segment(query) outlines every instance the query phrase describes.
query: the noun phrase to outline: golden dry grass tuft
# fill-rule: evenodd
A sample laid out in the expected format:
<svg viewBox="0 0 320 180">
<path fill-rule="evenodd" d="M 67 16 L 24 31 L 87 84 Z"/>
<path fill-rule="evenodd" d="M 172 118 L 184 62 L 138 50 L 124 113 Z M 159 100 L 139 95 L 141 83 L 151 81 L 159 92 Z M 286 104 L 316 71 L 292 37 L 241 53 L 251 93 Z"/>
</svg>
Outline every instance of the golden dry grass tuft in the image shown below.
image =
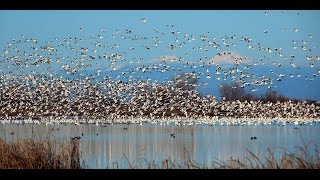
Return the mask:
<svg viewBox="0 0 320 180">
<path fill-rule="evenodd" d="M 47 139 L 47 140 L 36 141 L 33 139 L 26 139 L 20 140 L 16 142 L 7 142 L 1 139 L 0 140 L 0 168 L 3 169 L 77 169 L 82 168 L 80 164 L 79 149 L 79 143 L 76 139 L 72 139 L 68 142 L 60 142 L 52 140 Z"/>
</svg>

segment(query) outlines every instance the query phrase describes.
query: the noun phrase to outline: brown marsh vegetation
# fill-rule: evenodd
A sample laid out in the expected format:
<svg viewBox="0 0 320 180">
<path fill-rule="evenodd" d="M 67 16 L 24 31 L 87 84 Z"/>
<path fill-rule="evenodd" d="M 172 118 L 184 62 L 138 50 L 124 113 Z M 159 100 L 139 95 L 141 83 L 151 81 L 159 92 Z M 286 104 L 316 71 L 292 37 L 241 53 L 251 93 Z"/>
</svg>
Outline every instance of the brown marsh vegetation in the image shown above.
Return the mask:
<svg viewBox="0 0 320 180">
<path fill-rule="evenodd" d="M 60 142 L 50 139 L 36 141 L 30 138 L 31 139 L 24 139 L 12 142 L 7 142 L 0 138 L 0 168 L 5 169 L 80 169 L 84 166 L 80 164 L 79 145 L 79 141 L 76 139 L 71 139 L 70 142 Z"/>
<path fill-rule="evenodd" d="M 308 146 L 301 147 L 297 147 L 296 151 L 291 152 L 283 148 L 281 155 L 275 155 L 277 154 L 275 150 L 269 149 L 265 152 L 264 158 L 259 157 L 255 154 L 249 150 L 247 150 L 247 155 L 243 158 L 231 158 L 227 161 L 216 160 L 212 161 L 207 165 L 203 165 L 189 158 L 188 160 L 184 161 L 179 161 L 172 159 L 165 159 L 160 162 L 162 163 L 157 163 L 153 160 L 149 161 L 143 158 L 141 158 L 135 161 L 131 162 L 124 156 L 127 162 L 129 169 L 320 169 L 320 156 L 319 147 L 315 144 L 315 153 L 311 153 Z M 113 169 L 119 169 L 119 162 L 114 162 L 110 168 Z"/>
</svg>

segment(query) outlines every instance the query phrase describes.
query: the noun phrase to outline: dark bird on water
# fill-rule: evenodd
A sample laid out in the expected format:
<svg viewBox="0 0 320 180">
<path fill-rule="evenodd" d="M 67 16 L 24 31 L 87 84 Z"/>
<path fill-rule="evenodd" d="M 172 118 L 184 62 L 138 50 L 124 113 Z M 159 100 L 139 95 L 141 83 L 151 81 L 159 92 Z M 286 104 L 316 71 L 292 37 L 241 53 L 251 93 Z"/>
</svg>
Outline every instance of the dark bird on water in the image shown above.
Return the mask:
<svg viewBox="0 0 320 180">
<path fill-rule="evenodd" d="M 77 139 L 78 140 L 82 138 L 80 136 L 76 136 L 72 138 L 73 140 Z"/>
<path fill-rule="evenodd" d="M 170 133 L 170 136 L 174 138 L 175 138 L 175 134 L 174 133 Z"/>
<path fill-rule="evenodd" d="M 254 140 L 258 138 L 255 136 L 250 138 L 252 140 Z"/>
</svg>

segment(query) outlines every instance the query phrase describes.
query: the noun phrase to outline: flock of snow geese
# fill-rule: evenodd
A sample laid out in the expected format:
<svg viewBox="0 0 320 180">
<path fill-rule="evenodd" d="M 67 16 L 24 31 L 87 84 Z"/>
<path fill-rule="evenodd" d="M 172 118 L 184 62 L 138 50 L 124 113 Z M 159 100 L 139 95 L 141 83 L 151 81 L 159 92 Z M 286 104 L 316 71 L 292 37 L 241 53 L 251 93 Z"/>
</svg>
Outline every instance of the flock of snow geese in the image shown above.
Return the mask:
<svg viewBox="0 0 320 180">
<path fill-rule="evenodd" d="M 276 120 L 284 124 L 291 122 L 297 124 L 302 124 L 308 122 L 316 122 L 320 120 L 320 106 L 313 103 L 288 101 L 284 102 L 241 101 L 219 101 L 212 95 L 204 95 L 196 91 L 198 87 L 208 85 L 198 80 L 202 78 L 218 81 L 230 80 L 238 83 L 243 87 L 253 87 L 251 91 L 257 91 L 261 86 L 272 90 L 274 81 L 280 81 L 285 78 L 303 78 L 304 74 L 298 73 L 283 74 L 278 70 L 287 65 L 293 68 L 297 68 L 295 54 L 286 54 L 283 48 L 267 47 L 247 36 L 226 35 L 220 39 L 209 32 L 200 35 L 184 33 L 176 29 L 175 25 L 167 25 L 164 30 L 154 29 L 151 35 L 144 36 L 130 29 L 118 29 L 114 31 L 102 29 L 100 34 L 88 37 L 81 37 L 81 33 L 85 33 L 85 27 L 79 30 L 80 37 L 68 37 L 56 38 L 44 42 L 35 38 L 29 38 L 23 35 L 19 38 L 10 40 L 2 50 L 0 60 L 0 119 L 2 123 L 72 123 L 76 124 L 85 123 L 93 123 L 98 124 L 157 122 L 162 124 L 174 122 L 178 125 L 190 125 L 199 123 L 216 124 L 254 124 L 259 123 L 270 124 Z M 316 69 L 319 62 L 320 56 L 308 55 L 314 47 L 307 42 L 314 37 L 310 34 L 305 41 L 292 40 L 292 52 L 302 52 L 307 55 L 305 60 L 313 74 L 312 76 L 304 76 L 306 80 L 311 81 L 320 76 L 320 70 Z M 185 50 L 184 56 L 167 55 L 149 62 L 143 55 L 155 50 L 159 48 L 166 49 L 169 54 L 173 54 L 177 51 Z M 247 46 L 251 50 L 264 54 L 263 58 L 256 60 L 241 56 L 232 50 L 241 45 Z M 275 76 L 259 75 L 250 70 L 268 63 L 272 65 L 269 72 Z M 157 78 L 170 73 L 182 78 L 165 78 L 161 81 Z M 197 60 L 189 61 L 189 57 L 198 53 L 204 56 Z M 282 60 L 272 62 L 272 58 L 267 57 L 271 54 Z M 140 18 L 140 24 L 148 23 L 146 18 Z M 215 58 L 210 59 L 210 52 L 217 52 Z M 227 66 L 223 65 L 223 60 L 231 62 Z M 291 31 L 298 32 L 299 28 L 295 28 Z M 193 79 L 197 79 L 197 83 L 191 83 Z M 266 29 L 263 33 L 269 33 Z"/>
</svg>

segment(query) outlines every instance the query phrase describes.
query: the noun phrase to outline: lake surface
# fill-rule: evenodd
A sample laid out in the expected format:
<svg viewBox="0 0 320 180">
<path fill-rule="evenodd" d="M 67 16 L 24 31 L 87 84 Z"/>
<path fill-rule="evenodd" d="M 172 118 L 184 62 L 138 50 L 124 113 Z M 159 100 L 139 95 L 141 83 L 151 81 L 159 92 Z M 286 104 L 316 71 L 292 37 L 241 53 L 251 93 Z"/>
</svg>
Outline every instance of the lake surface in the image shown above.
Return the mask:
<svg viewBox="0 0 320 180">
<path fill-rule="evenodd" d="M 310 150 L 314 149 L 312 144 L 316 144 L 320 145 L 320 127 L 319 123 L 311 125 L 296 126 L 292 125 L 280 126 L 282 125 L 268 125 L 224 126 L 216 125 L 212 126 L 206 125 L 181 126 L 169 125 L 163 126 L 158 124 L 150 124 L 152 123 L 140 125 L 138 124 L 118 124 L 102 126 L 90 125 L 42 125 L 30 124 L 26 125 L 10 124 L 0 124 L 0 137 L 9 141 L 13 141 L 28 137 L 45 137 L 50 133 L 54 139 L 68 140 L 72 137 L 81 136 L 80 143 L 81 158 L 89 168 L 129 168 L 128 160 L 133 164 L 139 164 L 140 168 L 146 166 L 145 159 L 149 162 L 153 161 L 157 164 L 166 159 L 182 163 L 187 160 L 193 160 L 200 165 L 210 165 L 211 162 L 220 160 L 224 161 L 228 160 L 232 157 L 242 159 L 247 155 L 249 150 L 261 158 L 265 157 L 267 149 L 270 148 L 280 155 L 283 150 L 295 151 L 305 143 L 310 146 Z M 251 139 L 254 135 L 258 139 Z M 9 134 L 15 131 L 14 135 Z"/>
</svg>

